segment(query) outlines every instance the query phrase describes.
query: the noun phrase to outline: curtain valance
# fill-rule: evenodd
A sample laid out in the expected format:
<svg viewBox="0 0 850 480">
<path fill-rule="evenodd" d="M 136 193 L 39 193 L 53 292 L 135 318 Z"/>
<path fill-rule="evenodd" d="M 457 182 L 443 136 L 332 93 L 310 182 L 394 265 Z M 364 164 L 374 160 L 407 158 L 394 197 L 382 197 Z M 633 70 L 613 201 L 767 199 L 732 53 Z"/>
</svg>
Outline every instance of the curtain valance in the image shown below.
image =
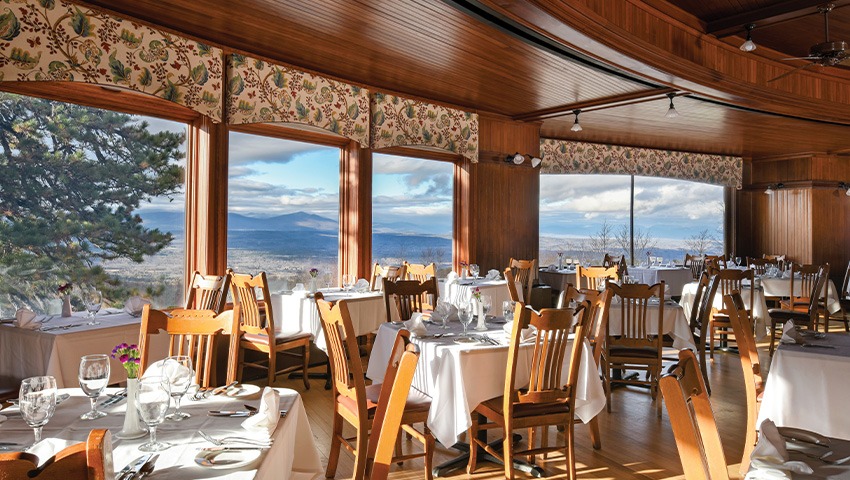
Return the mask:
<svg viewBox="0 0 850 480">
<path fill-rule="evenodd" d="M 182 38 L 178 36 L 59 0 L 39 0 L 35 2 L 6 2 L 0 9 L 0 81 L 68 81 L 112 85 L 150 94 L 185 106 L 221 122 L 222 102 L 222 53 L 220 49 Z"/>
<path fill-rule="evenodd" d="M 742 157 L 737 157 L 640 148 L 552 139 L 541 139 L 542 173 L 547 174 L 617 174 L 672 178 L 732 187 L 741 188 L 742 182 Z"/>
<path fill-rule="evenodd" d="M 384 93 L 376 92 L 371 95 L 372 120 L 371 125 L 371 148 L 376 149 L 397 146 L 427 146 L 462 155 L 474 162 L 478 162 L 478 118 L 477 114 Z"/>
</svg>

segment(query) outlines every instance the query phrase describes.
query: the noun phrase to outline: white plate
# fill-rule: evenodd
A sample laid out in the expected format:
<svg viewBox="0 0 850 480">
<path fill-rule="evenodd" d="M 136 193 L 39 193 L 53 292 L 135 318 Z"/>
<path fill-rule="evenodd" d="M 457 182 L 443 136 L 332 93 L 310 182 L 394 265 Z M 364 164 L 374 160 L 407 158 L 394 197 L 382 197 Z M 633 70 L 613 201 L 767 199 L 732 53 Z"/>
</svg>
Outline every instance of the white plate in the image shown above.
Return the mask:
<svg viewBox="0 0 850 480">
<path fill-rule="evenodd" d="M 217 450 L 213 449 L 203 449 L 199 451 L 195 458 L 195 463 L 202 467 L 216 469 L 230 469 L 244 467 L 256 461 L 262 455 L 262 450 L 257 449 L 247 450 Z"/>
<path fill-rule="evenodd" d="M 254 397 L 258 395 L 261 390 L 259 386 L 250 384 L 240 384 L 227 390 L 224 394 L 225 396 L 233 398 L 238 398 L 242 399 Z"/>
</svg>

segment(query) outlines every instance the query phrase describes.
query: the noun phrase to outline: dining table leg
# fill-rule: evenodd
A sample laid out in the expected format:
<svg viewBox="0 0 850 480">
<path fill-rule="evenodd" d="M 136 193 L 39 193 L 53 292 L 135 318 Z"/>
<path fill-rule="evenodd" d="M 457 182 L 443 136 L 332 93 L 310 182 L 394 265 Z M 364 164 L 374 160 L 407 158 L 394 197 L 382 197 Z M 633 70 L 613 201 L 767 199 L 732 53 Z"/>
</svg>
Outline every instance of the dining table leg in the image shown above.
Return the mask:
<svg viewBox="0 0 850 480">
<path fill-rule="evenodd" d="M 451 472 L 458 469 L 465 469 L 469 459 L 469 453 L 470 445 L 464 442 L 459 442 L 450 447 L 464 453 L 431 469 L 433 477 L 442 477 L 446 476 Z M 536 478 L 541 478 L 545 475 L 543 469 L 536 464 L 514 459 L 513 463 L 514 469 L 527 473 Z M 499 465 L 503 465 L 502 460 L 488 453 L 482 448 L 479 447 L 478 461 L 488 461 Z M 497 451 L 502 451 L 503 441 L 500 439 L 487 444 L 493 449 Z M 518 443 L 522 440 L 522 436 L 518 434 L 513 434 L 512 438 L 514 443 Z M 486 440 L 486 429 L 479 431 L 479 439 Z"/>
</svg>

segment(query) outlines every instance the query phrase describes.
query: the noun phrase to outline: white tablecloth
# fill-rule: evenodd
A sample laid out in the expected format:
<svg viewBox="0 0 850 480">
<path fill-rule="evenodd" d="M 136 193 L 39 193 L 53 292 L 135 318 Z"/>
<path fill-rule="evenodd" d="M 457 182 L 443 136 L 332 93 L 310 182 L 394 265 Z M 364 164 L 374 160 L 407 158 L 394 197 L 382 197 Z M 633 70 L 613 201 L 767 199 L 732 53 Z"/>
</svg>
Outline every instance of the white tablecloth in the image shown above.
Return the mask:
<svg viewBox="0 0 850 480">
<path fill-rule="evenodd" d="M 651 285 L 664 281 L 670 295 L 675 295 L 682 291 L 684 285 L 693 281 L 693 277 L 690 269 L 670 267 L 653 267 L 649 268 L 643 267 L 628 267 L 628 275 L 639 278 L 639 283 Z"/>
<path fill-rule="evenodd" d="M 298 393 L 293 390 L 281 388 L 281 409 L 289 410 L 287 416 L 280 420 L 273 436 L 274 445 L 252 464 L 238 469 L 222 469 L 212 470 L 196 465 L 194 459 L 200 448 L 213 446 L 196 433 L 201 430 L 215 437 L 222 437 L 228 434 L 243 435 L 249 433 L 240 426 L 244 418 L 210 417 L 206 411 L 213 409 L 243 409 L 242 404 L 248 403 L 258 407 L 258 400 L 240 400 L 219 396 L 198 402 L 185 399 L 181 408 L 193 416 L 180 422 L 166 421 L 157 428 L 157 440 L 172 443 L 172 447 L 160 453 L 152 478 L 187 479 L 209 478 L 244 479 L 279 479 L 308 480 L 323 476 L 323 471 L 305 409 Z M 89 409 L 89 402 L 79 389 L 67 389 L 72 397 L 58 406 L 55 415 L 44 428 L 42 442 L 34 448 L 42 461 L 66 446 L 85 441 L 89 431 L 94 428 L 108 428 L 113 434 L 113 457 L 116 471 L 141 455 L 138 446 L 148 441 L 148 436 L 132 440 L 123 440 L 115 438 L 123 423 L 126 401 L 104 408 L 108 416 L 92 421 L 79 420 L 78 416 Z M 9 413 L 8 420 L 0 425 L 0 438 L 7 442 L 14 442 L 26 445 L 32 442 L 33 433 L 18 414 Z M 15 412 L 16 408 L 7 411 Z"/>
<path fill-rule="evenodd" d="M 810 348 L 794 345 L 780 345 L 773 355 L 758 418 L 757 426 L 767 417 L 780 426 L 801 428 L 832 437 L 850 440 L 850 418 L 844 410 L 850 390 L 846 374 L 850 368 L 850 335 L 842 333 L 829 333 L 826 339 L 820 340 L 805 338 L 806 342 L 832 345 L 837 348 Z"/>
<path fill-rule="evenodd" d="M 673 347 L 679 349 L 689 349 L 696 351 L 693 336 L 681 305 L 669 302 L 664 305 L 664 315 L 661 333 L 672 336 L 673 342 Z M 621 313 L 621 306 L 614 297 L 609 310 L 609 335 L 620 335 L 622 330 Z M 647 324 L 648 334 L 658 334 L 658 305 L 650 304 L 647 308 Z"/>
<path fill-rule="evenodd" d="M 299 292 L 288 294 L 272 294 L 271 299 L 275 320 L 275 328 L 278 332 L 295 333 L 307 332 L 313 334 L 315 345 L 326 352 L 325 339 L 322 328 L 315 299 L 304 292 Z M 380 325 L 387 321 L 385 304 L 381 292 L 371 292 L 363 294 L 341 292 L 338 288 L 322 292 L 326 300 L 335 302 L 343 299 L 347 300 L 355 333 L 358 336 L 376 331 Z"/>
<path fill-rule="evenodd" d="M 505 280 L 488 280 L 480 279 L 472 283 L 471 279 L 461 280 L 446 287 L 445 281 L 442 280 L 438 282 L 439 287 L 440 299 L 444 300 L 456 305 L 462 302 L 468 302 L 471 298 L 472 292 L 477 286 L 483 295 L 490 295 L 492 300 L 492 312 L 500 311 L 503 300 L 510 300 L 510 294 Z"/>
<path fill-rule="evenodd" d="M 756 290 L 756 295 L 753 301 L 753 315 L 756 340 L 761 341 L 767 336 L 769 319 L 768 310 L 764 294 L 762 290 Z M 689 319 L 693 308 L 693 302 L 698 286 L 698 282 L 693 282 L 684 286 L 679 304 L 681 305 L 687 318 Z M 724 309 L 722 296 L 718 290 L 714 297 L 712 306 L 716 309 Z M 749 287 L 745 287 L 741 293 L 742 298 L 746 307 L 750 306 L 750 296 L 752 291 Z"/>
<path fill-rule="evenodd" d="M 479 403 L 503 394 L 509 347 L 484 344 L 472 346 L 455 344 L 452 337 L 413 339 L 420 347 L 421 354 L 414 377 L 413 386 L 433 398 L 428 420 L 428 426 L 443 445 L 450 446 L 456 443 L 459 435 L 467 431 L 471 424 L 471 413 Z M 576 415 L 585 423 L 595 417 L 604 407 L 606 402 L 603 388 L 591 350 L 585 341 L 577 388 Z M 382 382 L 398 327 L 386 324 L 380 328 L 371 354 L 366 376 L 375 382 Z M 517 367 L 517 379 L 528 380 L 532 348 L 526 348 L 526 358 L 520 357 Z M 451 330 L 443 330 L 435 326 L 427 326 L 431 335 L 448 331 L 456 333 L 462 330 L 458 323 L 451 323 Z M 502 340 L 506 337 L 501 325 L 494 325 L 486 335 Z M 562 373 L 562 382 L 567 380 L 569 357 L 567 353 Z M 472 330 L 474 334 L 483 333 Z"/>
<path fill-rule="evenodd" d="M 791 297 L 791 278 L 777 278 L 761 277 L 761 283 L 766 297 Z M 833 314 L 839 311 L 841 307 L 837 295 L 837 290 L 832 280 L 829 280 L 828 286 L 829 294 L 827 305 L 830 313 Z M 801 281 L 797 280 L 794 285 L 793 296 L 808 296 L 809 292 L 801 292 Z"/>
<path fill-rule="evenodd" d="M 573 269 L 565 269 L 553 271 L 542 269 L 539 272 L 539 276 L 541 283 L 551 286 L 553 290 L 564 291 L 569 283 L 570 284 L 577 288 L 579 287 L 576 279 L 576 271 Z"/>
<path fill-rule="evenodd" d="M 46 331 L 30 330 L 9 325 L 0 325 L 0 386 L 18 387 L 21 380 L 32 376 L 47 375 L 55 376 L 59 388 L 78 386 L 78 369 L 81 356 L 92 354 L 109 354 L 114 347 L 121 343 L 133 344 L 139 342 L 140 318 L 124 313 L 107 314 L 101 313 L 96 318 L 100 325 L 84 325 L 88 322 L 87 313 L 77 312 L 70 318 L 57 317 L 42 325 L 46 328 L 64 325 L 81 324 L 72 328 Z M 166 335 L 157 335 L 152 338 L 150 358 L 157 359 L 166 357 L 168 343 Z M 111 360 L 110 383 L 116 383 L 127 377 L 118 360 Z"/>
</svg>

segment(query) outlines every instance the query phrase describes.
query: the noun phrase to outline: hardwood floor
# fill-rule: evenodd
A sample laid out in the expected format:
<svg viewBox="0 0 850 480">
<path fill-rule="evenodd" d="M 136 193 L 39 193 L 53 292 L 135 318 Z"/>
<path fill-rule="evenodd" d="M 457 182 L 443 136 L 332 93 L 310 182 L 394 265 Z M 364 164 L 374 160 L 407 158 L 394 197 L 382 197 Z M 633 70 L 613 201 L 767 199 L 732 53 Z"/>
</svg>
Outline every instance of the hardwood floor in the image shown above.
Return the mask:
<svg viewBox="0 0 850 480">
<path fill-rule="evenodd" d="M 602 443 L 601 450 L 592 450 L 587 427 L 579 422 L 576 427 L 577 478 L 596 479 L 683 479 L 681 465 L 667 414 L 663 407 L 660 417 L 647 391 L 639 388 L 618 388 L 613 393 L 611 414 L 604 410 L 599 414 Z M 708 369 L 713 392 L 711 399 L 732 478 L 738 478 L 737 471 L 743 447 L 746 414 L 741 365 L 736 354 L 716 352 L 714 361 Z M 312 388 L 305 393 L 300 380 L 283 380 L 276 384 L 301 391 L 308 413 L 315 441 L 325 466 L 329 450 L 333 406 L 330 391 L 323 390 L 323 380 L 312 380 Z M 501 465 L 480 462 L 478 472 L 473 476 L 466 475 L 465 470 L 458 470 L 449 474 L 449 478 L 504 479 Z M 394 466 L 390 479 L 416 479 L 424 477 L 421 459 L 405 463 L 402 467 Z M 551 454 L 547 462 L 538 459 L 538 463 L 545 468 L 548 478 L 565 478 L 564 456 Z M 353 465 L 352 458 L 344 449 L 341 453 L 336 479 L 349 478 Z M 438 444 L 435 465 L 454 457 L 455 452 Z M 759 349 L 764 365 L 769 363 L 765 346 L 761 344 Z M 404 450 L 418 447 L 414 442 L 403 439 Z M 550 428 L 550 444 L 555 441 L 556 429 Z M 528 475 L 517 472 L 517 478 L 532 478 Z"/>
</svg>

